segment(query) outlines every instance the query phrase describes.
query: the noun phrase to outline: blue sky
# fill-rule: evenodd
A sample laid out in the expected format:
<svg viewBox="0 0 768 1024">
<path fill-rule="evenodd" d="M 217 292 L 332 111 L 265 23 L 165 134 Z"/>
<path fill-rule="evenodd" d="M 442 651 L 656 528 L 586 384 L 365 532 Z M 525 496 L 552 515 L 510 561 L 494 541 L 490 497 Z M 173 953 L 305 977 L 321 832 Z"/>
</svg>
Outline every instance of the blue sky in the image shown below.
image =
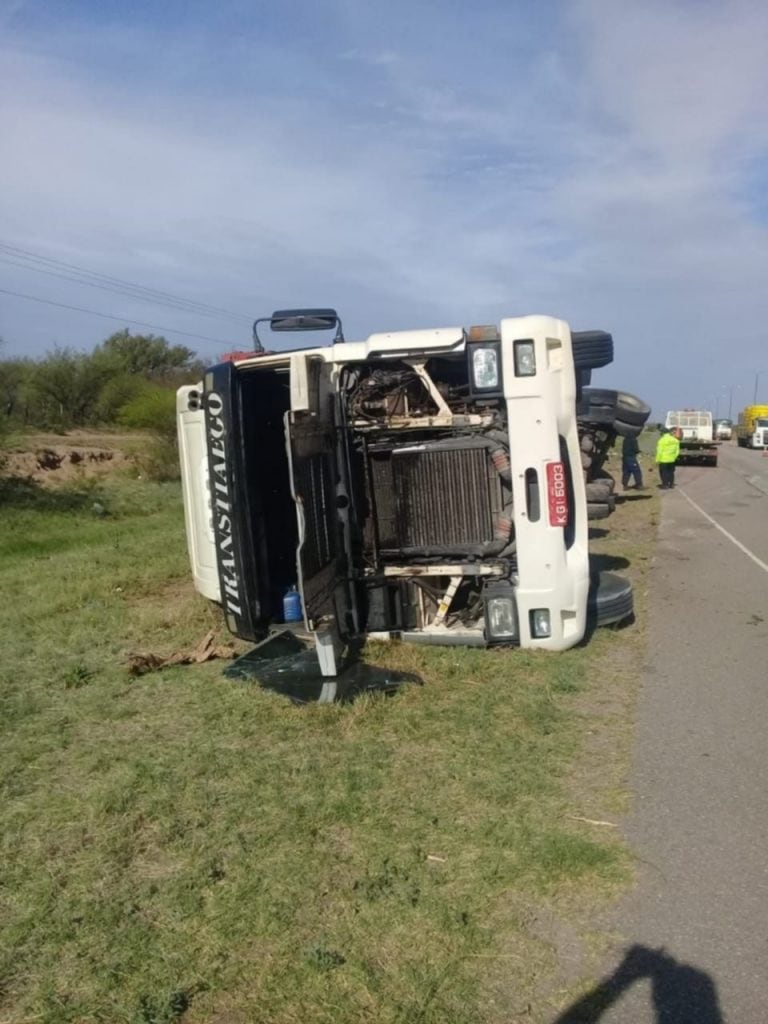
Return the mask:
<svg viewBox="0 0 768 1024">
<path fill-rule="evenodd" d="M 351 338 L 386 329 L 483 322 L 536 311 L 562 316 L 578 328 L 602 327 L 614 333 L 618 358 L 594 382 L 629 389 L 650 400 L 656 409 L 700 404 L 737 385 L 733 407 L 752 395 L 756 370 L 768 369 L 768 217 L 766 213 L 768 134 L 768 5 L 746 0 L 679 2 L 672 0 L 571 0 L 561 3 L 376 3 L 139 3 L 0 0 L 0 242 L 254 317 L 287 305 L 335 305 Z M 216 339 L 189 343 L 207 357 L 248 344 L 248 328 L 96 290 L 0 262 L 0 287 L 119 316 L 113 322 L 0 294 L 0 330 L 6 354 L 41 354 L 55 344 L 87 349 L 119 327 L 141 320 Z M 768 402 L 768 372 L 761 379 Z"/>
</svg>

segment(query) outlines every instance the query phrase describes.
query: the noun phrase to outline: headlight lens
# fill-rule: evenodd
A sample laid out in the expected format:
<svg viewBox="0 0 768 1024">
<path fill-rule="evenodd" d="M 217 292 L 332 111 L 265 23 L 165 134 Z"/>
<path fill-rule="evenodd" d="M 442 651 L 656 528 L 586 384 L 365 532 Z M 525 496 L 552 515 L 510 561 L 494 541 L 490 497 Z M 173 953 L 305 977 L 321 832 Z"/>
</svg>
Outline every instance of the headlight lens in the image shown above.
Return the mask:
<svg viewBox="0 0 768 1024">
<path fill-rule="evenodd" d="M 515 372 L 516 376 L 534 376 L 536 372 L 535 346 L 533 340 L 519 340 L 514 342 L 514 354 Z"/>
<path fill-rule="evenodd" d="M 551 618 L 549 609 L 534 609 L 530 612 L 531 632 L 534 638 L 546 638 L 551 636 Z"/>
<path fill-rule="evenodd" d="M 519 630 L 518 617 L 514 585 L 508 580 L 495 580 L 484 585 L 483 592 L 485 623 L 485 636 L 488 643 L 510 643 L 519 641 Z"/>
<path fill-rule="evenodd" d="M 517 627 L 514 603 L 512 597 L 493 597 L 487 601 L 487 612 L 488 632 L 493 639 L 511 639 L 517 636 Z"/>
<path fill-rule="evenodd" d="M 479 390 L 487 390 L 499 387 L 499 353 L 497 347 L 473 346 L 472 355 L 472 366 L 474 387 Z"/>
</svg>

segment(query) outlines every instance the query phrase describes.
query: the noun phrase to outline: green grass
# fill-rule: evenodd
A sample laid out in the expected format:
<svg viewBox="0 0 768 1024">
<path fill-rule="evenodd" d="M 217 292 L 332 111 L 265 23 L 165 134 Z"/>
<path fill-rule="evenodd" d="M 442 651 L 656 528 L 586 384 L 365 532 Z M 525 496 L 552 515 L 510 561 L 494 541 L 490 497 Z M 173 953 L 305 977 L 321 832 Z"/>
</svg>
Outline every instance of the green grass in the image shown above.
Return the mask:
<svg viewBox="0 0 768 1024">
<path fill-rule="evenodd" d="M 126 655 L 135 650 L 166 652 L 195 643 L 218 620 L 189 584 L 178 487 L 113 481 L 103 490 L 50 491 L 6 486 L 0 506 L 0 641 L 0 1020 L 129 1024 L 372 1021 L 404 1024 L 508 1020 L 509 1005 L 529 991 L 547 958 L 519 915 L 499 912 L 512 898 L 557 905 L 597 897 L 627 878 L 627 858 L 615 835 L 594 834 L 571 819 L 584 811 L 578 779 L 598 667 L 628 643 L 627 634 L 599 634 L 591 645 L 561 655 L 369 645 L 370 662 L 416 672 L 425 680 L 391 698 L 370 695 L 350 705 L 297 707 L 272 694 L 222 678 L 220 663 L 171 669 L 132 680 L 125 668 Z M 497 960 L 512 941 L 520 956 Z"/>
</svg>

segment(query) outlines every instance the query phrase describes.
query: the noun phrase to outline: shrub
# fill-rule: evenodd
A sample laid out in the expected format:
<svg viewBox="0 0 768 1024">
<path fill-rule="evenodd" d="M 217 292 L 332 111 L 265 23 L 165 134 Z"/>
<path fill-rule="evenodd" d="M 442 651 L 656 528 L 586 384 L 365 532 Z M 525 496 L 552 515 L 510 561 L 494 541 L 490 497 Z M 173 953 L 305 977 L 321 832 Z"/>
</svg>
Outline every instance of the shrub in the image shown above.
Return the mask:
<svg viewBox="0 0 768 1024">
<path fill-rule="evenodd" d="M 149 431 L 153 436 L 151 442 L 137 454 L 137 462 L 143 475 L 154 481 L 178 480 L 179 470 L 176 431 L 175 392 L 155 385 L 146 385 L 144 389 L 121 408 L 117 416 L 118 422 L 127 427 Z"/>
<path fill-rule="evenodd" d="M 100 391 L 96 407 L 96 416 L 99 422 L 110 423 L 116 422 L 119 413 L 131 402 L 140 396 L 148 387 L 146 380 L 138 376 L 127 373 L 122 373 L 107 381 Z"/>
<path fill-rule="evenodd" d="M 150 430 L 158 437 L 175 440 L 176 434 L 175 391 L 154 385 L 146 384 L 141 392 L 127 402 L 118 412 L 117 419 L 119 423 L 129 428 Z"/>
</svg>

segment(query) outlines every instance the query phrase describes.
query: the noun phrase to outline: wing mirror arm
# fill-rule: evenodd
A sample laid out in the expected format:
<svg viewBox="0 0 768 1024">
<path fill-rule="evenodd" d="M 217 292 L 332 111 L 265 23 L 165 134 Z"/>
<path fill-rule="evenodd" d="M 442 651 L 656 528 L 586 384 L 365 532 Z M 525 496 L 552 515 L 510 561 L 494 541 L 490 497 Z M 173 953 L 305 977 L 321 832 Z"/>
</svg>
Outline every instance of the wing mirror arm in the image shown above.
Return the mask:
<svg viewBox="0 0 768 1024">
<path fill-rule="evenodd" d="M 336 329 L 333 344 L 344 341 L 341 319 L 336 311 L 329 308 L 317 309 L 277 310 L 269 317 L 260 318 L 254 321 L 252 330 L 254 350 L 258 352 L 264 352 L 264 346 L 258 335 L 258 324 L 269 323 L 272 330 L 276 332 L 285 331 L 303 331 Z"/>
</svg>

